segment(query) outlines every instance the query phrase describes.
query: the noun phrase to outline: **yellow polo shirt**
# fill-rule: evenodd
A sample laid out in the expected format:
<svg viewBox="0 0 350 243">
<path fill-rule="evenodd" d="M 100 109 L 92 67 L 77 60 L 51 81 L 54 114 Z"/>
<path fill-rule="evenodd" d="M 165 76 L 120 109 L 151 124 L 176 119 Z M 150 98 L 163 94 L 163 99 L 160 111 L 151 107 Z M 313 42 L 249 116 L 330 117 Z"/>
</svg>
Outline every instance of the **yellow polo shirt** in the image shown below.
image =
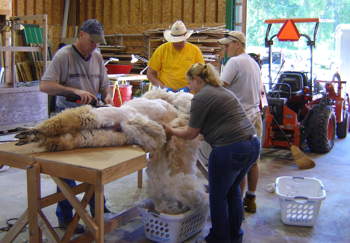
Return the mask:
<svg viewBox="0 0 350 243">
<path fill-rule="evenodd" d="M 158 77 L 165 86 L 171 88 L 175 90 L 188 86 L 188 82 L 186 79 L 186 73 L 193 63 L 204 63 L 204 59 L 202 54 L 200 50 L 196 45 L 186 42 L 184 48 L 179 51 L 174 48 L 171 42 L 167 42 L 158 47 L 153 54 L 148 64 L 153 70 L 157 71 Z"/>
</svg>

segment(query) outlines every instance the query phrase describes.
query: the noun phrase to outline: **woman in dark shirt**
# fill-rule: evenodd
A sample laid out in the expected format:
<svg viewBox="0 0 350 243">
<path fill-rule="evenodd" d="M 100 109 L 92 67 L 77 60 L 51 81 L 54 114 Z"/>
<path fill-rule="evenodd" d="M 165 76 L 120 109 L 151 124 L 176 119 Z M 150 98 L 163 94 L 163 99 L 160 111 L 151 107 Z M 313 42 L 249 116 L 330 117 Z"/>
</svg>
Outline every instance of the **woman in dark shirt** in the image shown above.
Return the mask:
<svg viewBox="0 0 350 243">
<path fill-rule="evenodd" d="M 209 158 L 209 195 L 211 219 L 212 227 L 209 234 L 205 239 L 205 242 L 214 243 L 218 242 L 223 243 L 242 242 L 243 231 L 241 229 L 241 225 L 243 217 L 243 212 L 240 188 L 240 182 L 247 172 L 250 167 L 256 160 L 258 156 L 260 147 L 260 141 L 256 138 L 254 128 L 246 116 L 244 111 L 236 96 L 230 91 L 224 88 L 218 74 L 213 66 L 209 64 L 204 64 L 196 63 L 187 71 L 187 77 L 189 81 L 189 86 L 194 95 L 191 105 L 190 118 L 189 125 L 183 128 L 175 128 L 165 125 L 166 132 L 170 135 L 173 135 L 187 139 L 194 139 L 200 132 L 204 138 L 213 148 Z"/>
</svg>

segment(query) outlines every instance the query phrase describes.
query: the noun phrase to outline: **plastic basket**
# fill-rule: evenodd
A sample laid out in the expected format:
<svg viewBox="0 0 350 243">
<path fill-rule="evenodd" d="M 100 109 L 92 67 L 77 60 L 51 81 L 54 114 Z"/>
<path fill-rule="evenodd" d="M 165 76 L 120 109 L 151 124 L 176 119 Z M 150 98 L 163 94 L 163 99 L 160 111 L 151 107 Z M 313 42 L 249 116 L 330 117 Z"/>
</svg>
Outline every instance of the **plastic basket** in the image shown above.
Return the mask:
<svg viewBox="0 0 350 243">
<path fill-rule="evenodd" d="M 150 210 L 149 207 L 140 206 L 139 209 L 144 225 L 145 234 L 147 238 L 153 241 L 158 242 L 166 242 L 173 243 L 182 242 L 202 230 L 205 224 L 207 216 L 208 211 L 206 207 L 199 208 L 194 210 L 188 211 L 182 214 L 173 215 L 160 213 L 160 214 Z"/>
<path fill-rule="evenodd" d="M 279 197 L 279 199 L 281 210 L 281 216 L 282 222 L 289 225 L 306 226 L 313 226 L 318 216 L 320 207 L 322 200 L 326 198 L 326 193 L 323 185 L 321 181 L 315 178 L 303 177 L 299 177 L 284 176 L 276 178 L 276 193 Z"/>
</svg>

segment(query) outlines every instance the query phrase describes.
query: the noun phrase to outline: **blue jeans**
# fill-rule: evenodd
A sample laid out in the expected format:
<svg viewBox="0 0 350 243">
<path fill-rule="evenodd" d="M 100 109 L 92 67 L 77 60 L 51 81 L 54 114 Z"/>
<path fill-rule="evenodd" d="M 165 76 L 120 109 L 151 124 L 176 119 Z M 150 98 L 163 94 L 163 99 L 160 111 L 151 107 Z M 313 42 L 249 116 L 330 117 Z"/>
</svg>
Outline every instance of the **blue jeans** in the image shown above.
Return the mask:
<svg viewBox="0 0 350 243">
<path fill-rule="evenodd" d="M 176 93 L 182 91 L 186 92 L 190 92 L 190 89 L 187 87 L 183 87 L 185 88 L 182 88 L 175 90 L 171 88 L 167 88 L 166 91 L 169 92 L 171 91 L 172 92 Z"/>
<path fill-rule="evenodd" d="M 240 188 L 240 183 L 249 169 L 258 158 L 260 147 L 260 142 L 255 136 L 248 140 L 218 147 L 214 147 L 210 155 L 208 171 L 209 175 L 209 196 L 211 219 L 212 227 L 209 234 L 206 238 L 207 243 L 242 243 L 243 232 L 241 228 L 243 217 L 243 209 Z"/>
<path fill-rule="evenodd" d="M 73 216 L 73 208 L 71 204 L 70 204 L 68 200 L 64 200 L 59 202 L 58 202 L 56 210 L 56 215 L 58 219 L 59 222 L 69 222 L 72 220 Z M 76 182 L 74 180 L 61 178 L 68 186 L 72 187 L 76 186 Z M 89 202 L 90 210 L 91 213 L 93 214 L 95 207 L 95 197 L 93 196 Z M 106 212 L 105 198 L 104 199 L 104 206 Z M 60 192 L 60 190 L 57 186 L 57 192 Z"/>
</svg>

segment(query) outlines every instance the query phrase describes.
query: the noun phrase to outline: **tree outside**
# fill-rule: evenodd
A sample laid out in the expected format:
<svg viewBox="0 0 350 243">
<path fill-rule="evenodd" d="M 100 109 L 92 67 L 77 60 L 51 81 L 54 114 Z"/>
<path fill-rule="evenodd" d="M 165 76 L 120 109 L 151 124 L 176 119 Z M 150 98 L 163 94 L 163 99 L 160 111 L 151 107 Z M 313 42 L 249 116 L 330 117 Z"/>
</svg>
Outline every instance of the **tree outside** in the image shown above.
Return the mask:
<svg viewBox="0 0 350 243">
<path fill-rule="evenodd" d="M 265 48 L 264 39 L 267 26 L 263 21 L 267 19 L 286 18 L 319 18 L 322 20 L 319 25 L 318 32 L 316 39 L 316 46 L 313 57 L 314 69 L 313 76 L 319 79 L 327 80 L 331 78 L 336 69 L 335 51 L 336 47 L 335 33 L 338 25 L 350 23 L 350 17 L 349 13 L 350 5 L 350 0 L 288 0 L 284 1 L 276 0 L 247 0 L 248 9 L 247 30 L 247 45 L 248 51 L 257 52 L 262 56 L 266 56 L 268 48 Z M 309 71 L 309 61 L 310 55 L 305 38 L 301 38 L 298 42 L 280 42 L 275 38 L 273 48 L 273 52 L 278 53 L 285 61 L 282 70 Z M 314 24 L 306 23 L 301 23 L 296 25 L 300 33 L 306 34 L 312 36 Z M 273 24 L 270 33 L 277 34 L 283 24 Z M 274 64 L 274 69 L 275 73 L 279 70 L 280 65 Z M 263 71 L 268 68 L 263 67 Z M 304 68 L 306 70 L 299 70 Z"/>
</svg>

